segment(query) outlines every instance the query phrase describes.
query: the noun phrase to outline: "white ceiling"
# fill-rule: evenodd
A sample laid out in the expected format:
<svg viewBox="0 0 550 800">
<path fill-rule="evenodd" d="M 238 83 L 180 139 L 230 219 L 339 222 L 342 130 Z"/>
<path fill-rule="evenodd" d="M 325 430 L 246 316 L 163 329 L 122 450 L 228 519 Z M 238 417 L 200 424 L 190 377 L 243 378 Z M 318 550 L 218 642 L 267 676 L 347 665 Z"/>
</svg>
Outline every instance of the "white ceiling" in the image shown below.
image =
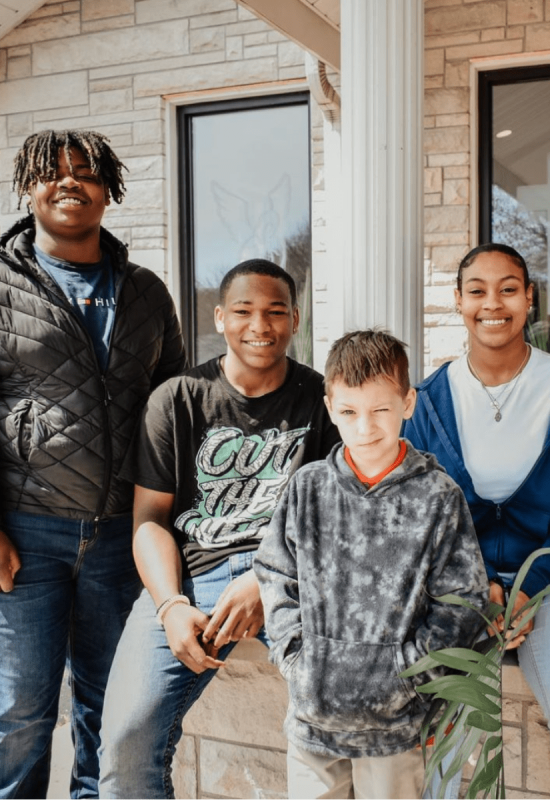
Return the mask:
<svg viewBox="0 0 550 800">
<path fill-rule="evenodd" d="M 44 0 L 0 0 L 0 47 L 1 45 L 1 39 L 44 4 Z"/>
</svg>

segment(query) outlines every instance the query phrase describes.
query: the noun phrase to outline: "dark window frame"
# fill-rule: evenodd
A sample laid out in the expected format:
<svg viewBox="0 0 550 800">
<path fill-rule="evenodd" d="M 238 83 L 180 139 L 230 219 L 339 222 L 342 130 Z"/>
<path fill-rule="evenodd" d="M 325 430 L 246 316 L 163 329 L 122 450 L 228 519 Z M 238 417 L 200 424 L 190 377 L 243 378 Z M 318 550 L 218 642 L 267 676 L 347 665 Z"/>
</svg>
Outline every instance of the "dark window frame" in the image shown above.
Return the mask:
<svg viewBox="0 0 550 800">
<path fill-rule="evenodd" d="M 478 73 L 478 195 L 479 199 L 478 240 L 480 244 L 492 241 L 492 227 L 491 223 L 492 209 L 493 161 L 492 121 L 493 117 L 493 86 L 513 83 L 530 82 L 538 80 L 550 80 L 550 64 L 515 67 L 483 71 Z"/>
<path fill-rule="evenodd" d="M 182 311 L 182 327 L 189 359 L 192 365 L 196 365 L 197 319 L 195 297 L 195 271 L 193 201 L 193 149 L 192 124 L 195 117 L 200 116 L 293 105 L 306 105 L 308 110 L 308 129 L 311 137 L 311 113 L 309 92 L 301 90 L 296 92 L 288 92 L 181 105 L 177 109 L 179 225 L 180 306 Z M 308 166 L 310 177 L 309 183 L 311 196 L 311 158 Z"/>
</svg>

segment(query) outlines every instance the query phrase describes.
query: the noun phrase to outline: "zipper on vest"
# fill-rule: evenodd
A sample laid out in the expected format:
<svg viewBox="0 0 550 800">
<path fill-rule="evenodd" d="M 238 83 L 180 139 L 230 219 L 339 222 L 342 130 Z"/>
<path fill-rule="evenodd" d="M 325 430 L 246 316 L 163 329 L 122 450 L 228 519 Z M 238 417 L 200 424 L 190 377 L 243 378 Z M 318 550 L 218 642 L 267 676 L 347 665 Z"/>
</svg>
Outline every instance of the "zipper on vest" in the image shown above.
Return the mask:
<svg viewBox="0 0 550 800">
<path fill-rule="evenodd" d="M 502 505 L 498 504 L 496 506 L 496 519 L 499 520 L 501 519 L 501 506 Z"/>
<path fill-rule="evenodd" d="M 104 405 L 107 406 L 112 399 L 112 397 L 109 392 L 106 380 L 106 377 L 104 373 L 101 374 L 101 379 L 103 387 L 104 399 Z"/>
</svg>

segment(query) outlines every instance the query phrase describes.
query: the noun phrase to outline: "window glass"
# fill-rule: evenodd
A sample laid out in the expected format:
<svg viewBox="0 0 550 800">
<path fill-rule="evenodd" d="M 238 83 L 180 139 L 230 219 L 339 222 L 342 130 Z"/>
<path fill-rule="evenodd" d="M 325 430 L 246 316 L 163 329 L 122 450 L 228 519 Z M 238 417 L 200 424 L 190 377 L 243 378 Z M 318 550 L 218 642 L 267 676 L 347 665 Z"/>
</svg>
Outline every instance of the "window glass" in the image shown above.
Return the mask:
<svg viewBox="0 0 550 800">
<path fill-rule="evenodd" d="M 195 362 L 199 363 L 224 352 L 225 344 L 222 337 L 214 331 L 213 314 L 218 297 L 218 288 L 224 274 L 235 265 L 250 258 L 264 258 L 274 261 L 290 272 L 297 282 L 301 317 L 301 330 L 294 342 L 292 355 L 302 362 L 312 363 L 311 323 L 311 269 L 309 111 L 306 97 L 301 102 L 281 103 L 264 107 L 253 106 L 235 109 L 218 104 L 213 111 L 204 106 L 190 114 L 187 128 L 188 168 L 188 206 L 191 212 L 189 260 L 191 264 L 186 303 L 194 303 Z"/>
<path fill-rule="evenodd" d="M 514 81 L 495 83 L 492 87 L 491 143 L 492 152 L 491 209 L 491 224 L 490 239 L 510 245 L 523 254 L 535 285 L 535 305 L 529 320 L 526 333 L 531 342 L 547 351 L 549 342 L 548 325 L 550 311 L 548 296 L 550 268 L 550 252 L 548 246 L 548 229 L 550 214 L 550 75 L 547 79 L 527 80 L 529 73 L 524 73 L 520 81 L 517 69 L 513 74 Z"/>
</svg>

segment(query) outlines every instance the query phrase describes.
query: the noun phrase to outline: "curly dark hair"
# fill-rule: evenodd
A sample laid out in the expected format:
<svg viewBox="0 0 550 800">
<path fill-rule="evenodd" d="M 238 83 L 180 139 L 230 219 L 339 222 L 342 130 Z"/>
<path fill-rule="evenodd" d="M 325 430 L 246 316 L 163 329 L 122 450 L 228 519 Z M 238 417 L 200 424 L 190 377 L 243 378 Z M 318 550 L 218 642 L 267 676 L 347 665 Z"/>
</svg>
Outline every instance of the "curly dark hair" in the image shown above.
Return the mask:
<svg viewBox="0 0 550 800">
<path fill-rule="evenodd" d="M 226 296 L 233 281 L 238 277 L 242 275 L 263 275 L 283 280 L 287 284 L 290 294 L 292 307 L 295 307 L 297 303 L 297 293 L 295 281 L 291 275 L 278 265 L 265 259 L 255 258 L 240 263 L 226 273 L 221 282 L 219 290 L 219 301 L 222 306 L 225 304 Z"/>
<path fill-rule="evenodd" d="M 111 196 L 116 203 L 120 203 L 124 196 L 125 190 L 121 169 L 127 169 L 115 154 L 108 143 L 109 139 L 105 135 L 95 131 L 77 130 L 53 130 L 49 129 L 33 134 L 27 138 L 14 159 L 14 167 L 13 188 L 17 193 L 19 199 L 18 208 L 24 195 L 29 193 L 30 188 L 37 182 L 53 180 L 57 172 L 59 150 L 63 149 L 72 174 L 71 147 L 80 150 L 88 161 L 93 174 L 99 176 L 108 189 Z"/>
<path fill-rule="evenodd" d="M 457 276 L 457 288 L 460 294 L 462 294 L 463 271 L 472 265 L 478 255 L 485 253 L 497 252 L 508 256 L 523 273 L 524 286 L 526 290 L 531 286 L 531 281 L 526 263 L 522 255 L 512 247 L 502 243 L 489 242 L 476 247 L 466 254 L 459 265 Z"/>
</svg>

